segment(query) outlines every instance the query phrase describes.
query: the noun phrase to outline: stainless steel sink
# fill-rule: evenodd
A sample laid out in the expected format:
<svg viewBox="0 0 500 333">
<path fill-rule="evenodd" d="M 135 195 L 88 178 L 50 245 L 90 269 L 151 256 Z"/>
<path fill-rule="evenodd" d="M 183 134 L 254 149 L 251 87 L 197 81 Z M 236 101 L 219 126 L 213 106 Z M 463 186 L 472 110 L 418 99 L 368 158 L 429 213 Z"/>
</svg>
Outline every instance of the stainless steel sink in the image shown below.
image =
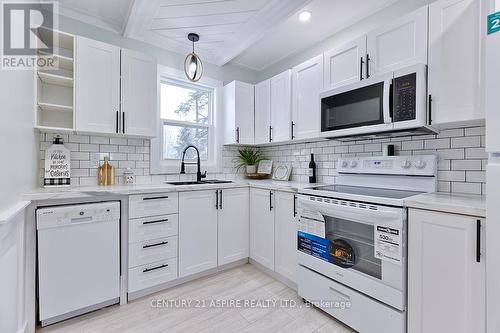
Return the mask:
<svg viewBox="0 0 500 333">
<path fill-rule="evenodd" d="M 203 182 L 191 181 L 180 181 L 178 182 L 167 182 L 167 184 L 180 186 L 183 185 L 197 185 L 204 184 Z"/>
<path fill-rule="evenodd" d="M 204 180 L 204 181 L 197 182 L 199 181 L 186 181 L 170 182 L 166 182 L 167 184 L 179 186 L 186 185 L 194 185 L 213 184 L 217 184 L 232 183 L 232 181 L 220 180 Z"/>
<path fill-rule="evenodd" d="M 232 183 L 232 181 L 222 180 L 206 180 L 202 181 L 203 183 L 210 184 L 219 184 Z"/>
</svg>

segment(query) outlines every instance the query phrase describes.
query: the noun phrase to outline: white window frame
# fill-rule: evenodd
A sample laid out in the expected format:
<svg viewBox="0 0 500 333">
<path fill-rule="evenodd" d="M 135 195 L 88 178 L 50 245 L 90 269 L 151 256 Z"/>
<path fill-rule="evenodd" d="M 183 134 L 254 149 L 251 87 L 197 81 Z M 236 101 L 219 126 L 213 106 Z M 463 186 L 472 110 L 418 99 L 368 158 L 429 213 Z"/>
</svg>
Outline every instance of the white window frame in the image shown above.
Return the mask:
<svg viewBox="0 0 500 333">
<path fill-rule="evenodd" d="M 157 125 L 157 136 L 151 140 L 151 174 L 178 174 L 180 171 L 180 160 L 175 160 L 171 159 L 163 160 L 163 124 L 186 126 L 193 127 L 193 123 L 187 122 L 161 119 L 161 86 L 162 82 L 177 84 L 182 86 L 205 89 L 212 92 L 212 102 L 210 106 L 209 116 L 208 133 L 209 137 L 208 142 L 208 151 L 209 155 L 206 161 L 201 160 L 201 170 L 213 173 L 219 173 L 221 168 L 223 132 L 222 123 L 222 115 L 220 111 L 222 108 L 222 98 L 223 82 L 205 77 L 195 84 L 186 79 L 184 73 L 174 69 L 159 65 L 158 68 L 158 88 L 157 92 L 158 96 Z M 186 173 L 196 173 L 196 165 L 186 165 Z M 206 128 L 206 124 L 195 127 Z"/>
</svg>

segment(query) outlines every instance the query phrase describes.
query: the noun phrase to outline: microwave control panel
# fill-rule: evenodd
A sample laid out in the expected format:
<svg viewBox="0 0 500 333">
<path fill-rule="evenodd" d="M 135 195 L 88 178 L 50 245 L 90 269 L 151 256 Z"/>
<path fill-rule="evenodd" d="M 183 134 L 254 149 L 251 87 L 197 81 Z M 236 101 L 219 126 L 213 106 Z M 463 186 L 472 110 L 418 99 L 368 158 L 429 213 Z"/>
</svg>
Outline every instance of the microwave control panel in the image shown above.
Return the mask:
<svg viewBox="0 0 500 333">
<path fill-rule="evenodd" d="M 394 109 L 393 114 L 393 122 L 407 121 L 416 119 L 416 72 L 411 74 L 405 75 L 400 77 L 394 78 L 393 93 L 394 93 L 393 102 Z"/>
</svg>

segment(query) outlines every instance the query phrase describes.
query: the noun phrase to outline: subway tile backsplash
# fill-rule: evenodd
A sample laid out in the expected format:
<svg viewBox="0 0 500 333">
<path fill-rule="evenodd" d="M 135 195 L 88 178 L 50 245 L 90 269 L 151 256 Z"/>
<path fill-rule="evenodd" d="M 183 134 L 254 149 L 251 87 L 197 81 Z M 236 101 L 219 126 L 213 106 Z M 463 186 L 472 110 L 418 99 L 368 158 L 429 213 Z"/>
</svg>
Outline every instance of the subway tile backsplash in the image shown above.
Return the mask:
<svg viewBox="0 0 500 333">
<path fill-rule="evenodd" d="M 260 147 L 265 157 L 277 162 L 287 162 L 292 164 L 293 168 L 291 179 L 297 181 L 308 182 L 307 170 L 311 152 L 314 152 L 317 168 L 318 182 L 327 183 L 334 183 L 337 176 L 337 162 L 340 157 L 363 156 L 380 156 L 386 144 L 394 144 L 396 155 L 437 154 L 439 159 L 438 168 L 438 190 L 442 192 L 448 192 L 474 194 L 485 194 L 485 170 L 488 156 L 485 152 L 484 143 L 485 127 L 471 127 L 445 130 L 436 135 L 428 135 L 343 142 L 332 140 L 307 143 L 288 144 Z M 233 170 L 237 147 L 227 146 L 224 152 L 224 172 L 229 175 Z"/>
<path fill-rule="evenodd" d="M 343 142 L 333 140 L 304 143 L 296 143 L 261 147 L 264 156 L 278 162 L 287 162 L 293 165 L 291 180 L 304 182 L 308 182 L 307 171 L 310 153 L 314 152 L 317 165 L 318 182 L 327 183 L 334 183 L 337 176 L 337 162 L 339 158 L 353 156 L 380 156 L 386 144 L 394 144 L 396 155 L 438 154 L 439 158 L 438 169 L 438 190 L 442 192 L 485 194 L 485 170 L 488 156 L 485 152 L 484 143 L 485 127 L 471 127 L 446 130 L 437 135 L 410 136 L 389 139 L 389 138 Z M 132 168 L 139 184 L 158 183 L 166 181 L 191 180 L 195 175 L 150 175 L 150 139 L 144 139 L 81 135 L 62 135 L 66 147 L 71 151 L 72 185 L 97 185 L 97 168 L 91 168 L 91 156 L 97 152 L 101 161 L 108 155 L 115 169 L 116 183 L 120 185 L 125 168 Z M 223 151 L 223 169 L 221 173 L 209 174 L 208 178 L 229 179 L 237 179 L 242 175 L 235 175 L 234 169 L 237 146 L 224 146 Z M 46 148 L 52 144 L 54 133 L 40 133 L 40 183 L 42 185 L 45 152 Z"/>
</svg>

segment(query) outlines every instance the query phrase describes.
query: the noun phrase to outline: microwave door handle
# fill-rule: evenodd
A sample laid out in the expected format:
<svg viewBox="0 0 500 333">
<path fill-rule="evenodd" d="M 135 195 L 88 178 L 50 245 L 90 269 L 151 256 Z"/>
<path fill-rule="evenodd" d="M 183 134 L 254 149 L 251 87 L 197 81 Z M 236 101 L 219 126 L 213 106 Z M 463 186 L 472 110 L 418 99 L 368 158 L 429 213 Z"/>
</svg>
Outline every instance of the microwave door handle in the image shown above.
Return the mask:
<svg viewBox="0 0 500 333">
<path fill-rule="evenodd" d="M 391 114 L 392 114 L 391 109 L 391 104 L 390 102 L 392 86 L 392 79 L 389 79 L 384 82 L 383 101 L 383 110 L 384 124 L 388 124 L 392 123 L 392 119 Z"/>
</svg>

